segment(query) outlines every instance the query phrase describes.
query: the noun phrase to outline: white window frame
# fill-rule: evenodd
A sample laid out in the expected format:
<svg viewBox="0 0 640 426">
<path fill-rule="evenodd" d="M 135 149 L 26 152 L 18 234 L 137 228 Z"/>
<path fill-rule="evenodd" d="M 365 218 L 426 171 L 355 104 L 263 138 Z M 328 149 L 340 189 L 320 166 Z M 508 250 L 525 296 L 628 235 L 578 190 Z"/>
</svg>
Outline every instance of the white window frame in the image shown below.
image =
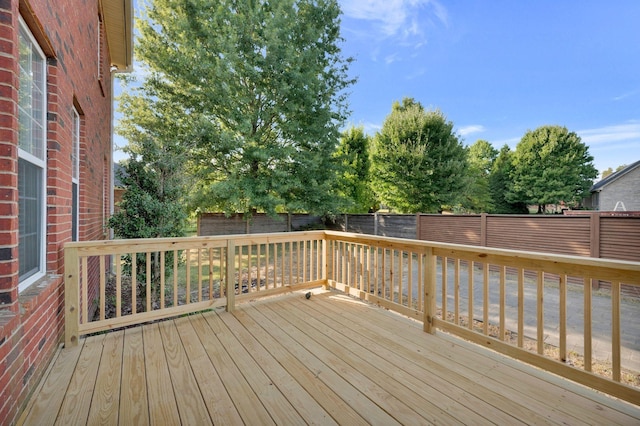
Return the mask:
<svg viewBox="0 0 640 426">
<path fill-rule="evenodd" d="M 79 241 L 79 232 L 80 222 L 79 218 L 80 193 L 79 177 L 80 173 L 79 161 L 80 155 L 80 115 L 74 106 L 72 111 L 73 117 L 72 142 L 72 189 L 73 193 L 71 197 L 75 196 L 76 201 L 75 210 L 72 214 L 72 221 L 76 220 L 74 225 L 72 223 L 72 231 L 75 224 L 75 232 L 72 235 L 72 241 Z"/>
<path fill-rule="evenodd" d="M 39 55 L 42 60 L 42 88 L 42 116 L 40 117 L 43 128 L 41 141 L 31 141 L 39 144 L 42 151 L 42 159 L 32 153 L 23 149 L 18 144 L 18 155 L 19 159 L 23 160 L 41 169 L 41 179 L 40 208 L 41 212 L 38 230 L 39 234 L 39 261 L 38 270 L 34 273 L 19 281 L 19 292 L 24 290 L 32 284 L 46 275 L 47 213 L 46 185 L 47 179 L 46 151 L 47 145 L 47 122 L 46 118 L 47 106 L 47 68 L 46 57 L 35 38 L 22 18 L 20 16 L 19 21 L 20 32 L 23 32 L 27 36 L 31 52 Z M 22 110 L 19 105 L 18 110 Z"/>
</svg>

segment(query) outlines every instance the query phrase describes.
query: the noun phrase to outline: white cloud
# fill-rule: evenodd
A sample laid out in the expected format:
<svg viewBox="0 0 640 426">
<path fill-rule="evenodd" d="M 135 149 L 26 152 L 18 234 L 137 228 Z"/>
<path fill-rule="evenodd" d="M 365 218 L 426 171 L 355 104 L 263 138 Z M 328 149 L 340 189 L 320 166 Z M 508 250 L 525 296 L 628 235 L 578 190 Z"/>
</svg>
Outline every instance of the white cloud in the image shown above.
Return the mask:
<svg viewBox="0 0 640 426">
<path fill-rule="evenodd" d="M 383 38 L 389 37 L 400 36 L 404 38 L 422 35 L 422 28 L 425 22 L 430 20 L 425 18 L 418 12 L 423 8 L 429 7 L 438 21 L 445 25 L 449 24 L 447 10 L 435 0 L 341 0 L 340 4 L 345 16 L 356 19 L 369 21 L 376 25 Z"/>
<path fill-rule="evenodd" d="M 576 132 L 587 145 L 594 145 L 615 142 L 636 140 L 635 141 L 640 148 L 640 121 L 631 121 L 623 124 L 607 126 L 599 128 L 582 130 Z"/>
<path fill-rule="evenodd" d="M 480 133 L 486 131 L 485 127 L 481 125 L 467 125 L 469 126 L 465 126 L 458 129 L 458 133 L 462 136 L 465 136 L 476 133 Z"/>
<path fill-rule="evenodd" d="M 399 60 L 399 56 L 396 52 L 392 54 L 385 57 L 385 62 L 386 64 L 390 64 Z"/>
<path fill-rule="evenodd" d="M 633 90 L 622 94 L 618 96 L 611 98 L 615 101 L 619 101 L 627 98 L 636 96 L 636 95 L 640 94 L 640 89 L 636 90 Z"/>
</svg>

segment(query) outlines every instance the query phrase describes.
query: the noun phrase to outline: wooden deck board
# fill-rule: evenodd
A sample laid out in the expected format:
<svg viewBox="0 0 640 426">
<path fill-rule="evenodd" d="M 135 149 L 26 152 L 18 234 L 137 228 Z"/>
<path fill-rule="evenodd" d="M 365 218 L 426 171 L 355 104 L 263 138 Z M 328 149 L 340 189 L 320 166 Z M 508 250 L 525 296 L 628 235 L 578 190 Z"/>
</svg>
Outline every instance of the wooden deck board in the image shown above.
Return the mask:
<svg viewBox="0 0 640 426">
<path fill-rule="evenodd" d="M 82 339 L 78 347 L 59 351 L 20 419 L 26 424 L 345 424 L 421 424 L 427 423 L 518 424 L 558 423 L 579 424 L 639 424 L 640 407 L 617 400 L 440 332 L 435 335 L 424 334 L 422 324 L 334 292 L 318 293 L 308 300 L 299 293 L 239 305 L 233 314 L 217 310 Z"/>
<path fill-rule="evenodd" d="M 222 380 L 216 371 L 208 356 L 206 351 L 195 330 L 189 318 L 185 317 L 175 321 L 188 358 L 194 372 L 198 372 L 194 375 L 199 388 L 212 420 L 214 424 L 240 425 L 242 422 L 241 418 L 226 390 Z M 199 372 L 207 372 L 205 374 L 199 374 Z"/>
<path fill-rule="evenodd" d="M 129 328 L 125 332 L 124 344 L 123 349 L 122 377 L 119 410 L 119 424 L 127 424 L 146 425 L 150 423 L 148 401 L 148 389 L 146 379 L 146 370 L 145 359 L 143 349 L 143 327 Z M 100 400 L 95 403 L 101 404 Z"/>
<path fill-rule="evenodd" d="M 143 337 L 145 361 L 147 372 L 148 401 L 150 421 L 152 425 L 164 423 L 171 424 L 175 424 L 180 422 L 180 417 L 171 379 L 169 368 L 158 324 L 152 324 L 144 329 Z"/>
<path fill-rule="evenodd" d="M 113 425 L 118 424 L 119 401 L 121 378 L 124 335 L 124 331 L 116 331 L 108 334 L 104 339 L 102 356 L 99 362 L 99 366 L 95 388 L 93 395 L 93 399 L 102 403 L 91 405 L 87 424 L 109 424 Z"/>
</svg>

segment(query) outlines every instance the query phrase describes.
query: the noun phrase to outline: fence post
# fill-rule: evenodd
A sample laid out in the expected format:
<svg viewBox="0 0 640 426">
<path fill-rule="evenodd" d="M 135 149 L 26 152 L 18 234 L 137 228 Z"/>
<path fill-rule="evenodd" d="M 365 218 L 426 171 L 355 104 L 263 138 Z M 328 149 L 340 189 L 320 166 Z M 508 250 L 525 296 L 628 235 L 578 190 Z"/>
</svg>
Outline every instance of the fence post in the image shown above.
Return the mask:
<svg viewBox="0 0 640 426">
<path fill-rule="evenodd" d="M 226 261 L 226 296 L 227 300 L 226 309 L 227 312 L 233 312 L 235 308 L 235 243 L 233 239 L 227 240 Z"/>
<path fill-rule="evenodd" d="M 487 213 L 481 213 L 481 217 L 480 242 L 480 246 L 485 247 L 487 246 Z"/>
<path fill-rule="evenodd" d="M 376 212 L 374 212 L 373 221 L 374 219 L 374 235 L 377 236 L 378 234 L 378 213 Z"/>
<path fill-rule="evenodd" d="M 434 255 L 432 247 L 427 247 L 425 255 L 426 261 L 421 267 L 423 268 L 424 286 L 424 296 L 423 301 L 424 305 L 423 310 L 423 328 L 426 333 L 435 334 L 434 319 L 436 312 L 436 281 L 437 277 L 436 264 L 436 256 Z"/>
<path fill-rule="evenodd" d="M 600 233 L 601 235 L 600 220 L 601 216 L 599 211 L 590 213 L 590 256 L 596 258 L 600 258 Z M 595 280 L 595 278 L 592 282 L 592 288 L 597 291 L 600 287 L 600 280 Z"/>
<path fill-rule="evenodd" d="M 64 277 L 65 309 L 65 347 L 70 347 L 77 346 L 78 342 L 79 334 L 79 261 L 77 248 L 73 247 L 64 247 L 64 264 L 65 268 Z"/>
</svg>

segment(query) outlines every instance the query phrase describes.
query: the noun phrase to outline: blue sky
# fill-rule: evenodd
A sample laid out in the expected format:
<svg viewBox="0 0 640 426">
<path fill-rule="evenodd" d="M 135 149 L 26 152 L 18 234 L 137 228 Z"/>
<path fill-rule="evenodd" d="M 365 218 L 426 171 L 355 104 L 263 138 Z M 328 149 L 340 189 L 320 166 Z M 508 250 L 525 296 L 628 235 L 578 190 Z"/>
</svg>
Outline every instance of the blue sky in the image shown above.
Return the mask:
<svg viewBox="0 0 640 426">
<path fill-rule="evenodd" d="M 506 143 L 513 148 L 527 131 L 548 124 L 565 126 L 578 134 L 587 145 L 599 171 L 640 160 L 640 1 L 508 1 L 458 0 L 444 1 L 422 0 L 340 0 L 343 10 L 342 33 L 345 39 L 342 52 L 357 59 L 350 71 L 360 80 L 351 90 L 351 124 L 362 125 L 369 134 L 375 133 L 391 110 L 392 102 L 411 96 L 427 107 L 440 109 L 453 124 L 467 145 L 484 138 L 498 148 Z"/>
<path fill-rule="evenodd" d="M 350 116 L 348 125 L 363 126 L 368 134 L 374 135 L 390 112 L 392 103 L 412 96 L 426 107 L 441 109 L 467 145 L 484 138 L 498 148 L 505 144 L 514 148 L 525 132 L 547 124 L 564 126 L 578 134 L 587 145 L 599 171 L 640 160 L 640 1 L 561 1 L 455 0 L 445 1 L 423 0 L 339 0 L 344 14 L 342 18 L 343 54 L 355 58 L 349 73 L 359 81 L 350 88 Z"/>
</svg>

